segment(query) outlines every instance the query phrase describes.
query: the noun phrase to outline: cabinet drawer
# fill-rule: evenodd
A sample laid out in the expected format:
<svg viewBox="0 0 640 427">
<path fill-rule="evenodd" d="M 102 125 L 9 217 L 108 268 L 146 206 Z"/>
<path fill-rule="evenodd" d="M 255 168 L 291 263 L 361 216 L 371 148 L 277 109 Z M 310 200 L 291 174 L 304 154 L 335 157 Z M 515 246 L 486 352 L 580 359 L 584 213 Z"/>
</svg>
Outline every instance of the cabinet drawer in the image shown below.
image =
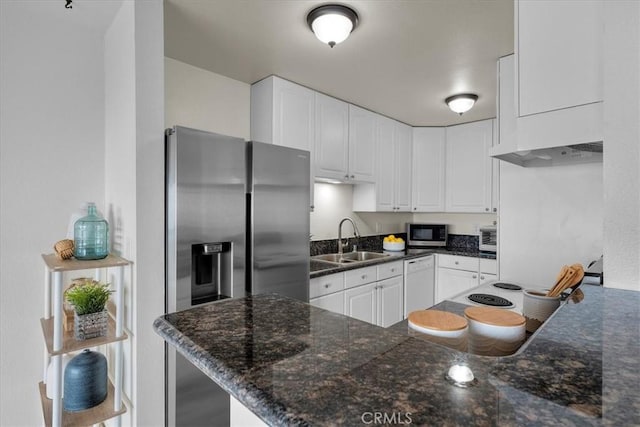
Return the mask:
<svg viewBox="0 0 640 427">
<path fill-rule="evenodd" d="M 497 260 L 493 259 L 488 259 L 480 258 L 479 262 L 480 268 L 480 272 L 482 273 L 486 273 L 496 275 L 497 273 Z"/>
<path fill-rule="evenodd" d="M 325 295 L 344 290 L 345 280 L 343 272 L 329 275 L 310 279 L 310 289 L 309 294 L 310 298 L 314 298 Z"/>
<path fill-rule="evenodd" d="M 348 271 L 345 272 L 345 287 L 346 289 L 365 284 L 373 282 L 377 280 L 377 275 L 376 266 L 372 266 Z"/>
<path fill-rule="evenodd" d="M 315 298 L 310 299 L 309 303 L 314 306 L 333 312 L 340 314 L 344 314 L 344 292 L 338 292 L 327 295 Z"/>
<path fill-rule="evenodd" d="M 438 254 L 438 266 L 440 267 L 456 269 L 461 270 L 473 271 L 477 272 L 479 268 L 479 258 L 462 256 L 450 255 L 446 255 Z"/>
<path fill-rule="evenodd" d="M 391 262 L 382 264 L 377 266 L 377 280 L 382 280 L 403 274 L 403 265 L 402 261 Z"/>
</svg>

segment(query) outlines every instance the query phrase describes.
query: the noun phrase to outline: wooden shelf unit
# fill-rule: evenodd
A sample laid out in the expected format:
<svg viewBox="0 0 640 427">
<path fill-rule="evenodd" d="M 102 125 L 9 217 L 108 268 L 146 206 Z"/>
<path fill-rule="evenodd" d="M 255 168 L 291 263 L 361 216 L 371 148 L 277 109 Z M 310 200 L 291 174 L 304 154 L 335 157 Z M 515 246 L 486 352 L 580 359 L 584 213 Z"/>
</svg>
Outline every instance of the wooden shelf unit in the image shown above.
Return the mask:
<svg viewBox="0 0 640 427">
<path fill-rule="evenodd" d="M 102 345 L 108 344 L 113 342 L 126 340 L 129 336 L 125 333 L 119 337 L 115 335 L 115 321 L 109 315 L 107 335 L 85 340 L 75 340 L 73 331 L 65 331 L 63 337 L 63 342 L 62 349 L 57 351 L 53 351 L 53 339 L 55 318 L 46 319 L 41 318 L 41 325 L 48 353 L 51 355 L 64 354 Z"/>
<path fill-rule="evenodd" d="M 121 404 L 121 410 L 117 411 L 114 410 L 114 387 L 110 380 L 108 386 L 108 393 L 107 398 L 103 402 L 96 406 L 86 410 L 77 412 L 62 411 L 62 427 L 84 426 L 96 424 L 122 414 L 126 413 L 126 406 Z M 39 382 L 39 389 L 45 423 L 45 426 L 49 427 L 52 426 L 52 418 L 53 400 L 46 397 L 46 384 L 43 382 Z"/>
<path fill-rule="evenodd" d="M 130 261 L 112 254 L 101 260 L 61 260 L 54 254 L 42 254 L 45 265 L 45 316 L 40 320 L 45 344 L 43 381 L 39 383 L 39 387 L 44 417 L 46 426 L 60 427 L 65 426 L 83 426 L 96 424 L 127 412 L 122 398 L 123 352 L 122 344 L 128 337 L 124 330 L 124 293 L 122 288 L 124 280 L 124 267 L 131 265 Z M 108 331 L 106 336 L 85 340 L 75 340 L 73 331 L 64 331 L 62 323 L 63 297 L 62 272 L 94 269 L 98 270 L 118 267 L 119 273 L 116 277 L 115 289 L 109 305 Z M 107 399 L 99 405 L 83 411 L 69 412 L 63 410 L 62 389 L 63 376 L 62 367 L 62 355 L 68 353 L 108 344 L 115 345 L 113 383 L 109 381 Z M 50 360 L 58 386 L 52 391 L 53 399 L 46 398 L 46 379 Z M 118 417 L 115 424 L 121 425 Z"/>
</svg>

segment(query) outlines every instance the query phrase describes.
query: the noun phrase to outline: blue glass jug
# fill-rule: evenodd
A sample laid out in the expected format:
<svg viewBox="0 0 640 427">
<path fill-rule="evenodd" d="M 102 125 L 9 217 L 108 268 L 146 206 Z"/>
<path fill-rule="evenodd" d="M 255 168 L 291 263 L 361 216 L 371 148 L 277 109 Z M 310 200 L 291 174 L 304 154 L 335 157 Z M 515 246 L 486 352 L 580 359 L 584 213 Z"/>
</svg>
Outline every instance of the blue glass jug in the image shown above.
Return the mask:
<svg viewBox="0 0 640 427">
<path fill-rule="evenodd" d="M 109 234 L 107 221 L 98 215 L 95 204 L 89 203 L 87 209 L 87 215 L 76 221 L 74 225 L 74 257 L 79 260 L 92 260 L 105 258 L 109 254 L 108 245 Z"/>
</svg>

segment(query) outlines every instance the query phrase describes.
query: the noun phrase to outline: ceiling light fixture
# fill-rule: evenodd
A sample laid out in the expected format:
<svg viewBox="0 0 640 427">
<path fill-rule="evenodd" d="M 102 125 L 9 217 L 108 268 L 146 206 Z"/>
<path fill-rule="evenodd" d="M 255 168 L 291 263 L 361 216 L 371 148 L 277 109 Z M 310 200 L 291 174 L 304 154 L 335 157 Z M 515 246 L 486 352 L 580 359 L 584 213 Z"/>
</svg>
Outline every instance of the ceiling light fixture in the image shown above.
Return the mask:
<svg viewBox="0 0 640 427">
<path fill-rule="evenodd" d="M 307 16 L 307 23 L 318 39 L 324 43 L 328 44 L 331 48 L 345 40 L 358 24 L 358 14 L 352 9 L 343 5 L 331 4 L 320 6 L 312 10 Z"/>
<path fill-rule="evenodd" d="M 478 98 L 478 96 L 474 94 L 466 93 L 468 94 L 461 94 L 455 95 L 448 97 L 445 101 L 451 110 L 461 115 L 472 108 Z"/>
</svg>

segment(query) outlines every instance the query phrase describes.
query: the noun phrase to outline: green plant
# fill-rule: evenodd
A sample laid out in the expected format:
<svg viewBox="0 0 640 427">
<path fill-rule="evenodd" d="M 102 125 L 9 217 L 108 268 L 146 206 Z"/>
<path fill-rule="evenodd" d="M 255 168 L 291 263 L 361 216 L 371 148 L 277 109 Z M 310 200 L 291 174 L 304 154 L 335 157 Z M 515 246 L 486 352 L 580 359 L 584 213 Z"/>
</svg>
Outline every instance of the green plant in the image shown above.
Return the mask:
<svg viewBox="0 0 640 427">
<path fill-rule="evenodd" d="M 73 287 L 66 292 L 66 298 L 69 303 L 72 304 L 77 314 L 80 315 L 89 314 L 103 311 L 110 295 L 113 291 L 108 289 L 109 284 L 104 284 L 91 280 L 87 280 L 86 282 L 78 286 Z"/>
</svg>

